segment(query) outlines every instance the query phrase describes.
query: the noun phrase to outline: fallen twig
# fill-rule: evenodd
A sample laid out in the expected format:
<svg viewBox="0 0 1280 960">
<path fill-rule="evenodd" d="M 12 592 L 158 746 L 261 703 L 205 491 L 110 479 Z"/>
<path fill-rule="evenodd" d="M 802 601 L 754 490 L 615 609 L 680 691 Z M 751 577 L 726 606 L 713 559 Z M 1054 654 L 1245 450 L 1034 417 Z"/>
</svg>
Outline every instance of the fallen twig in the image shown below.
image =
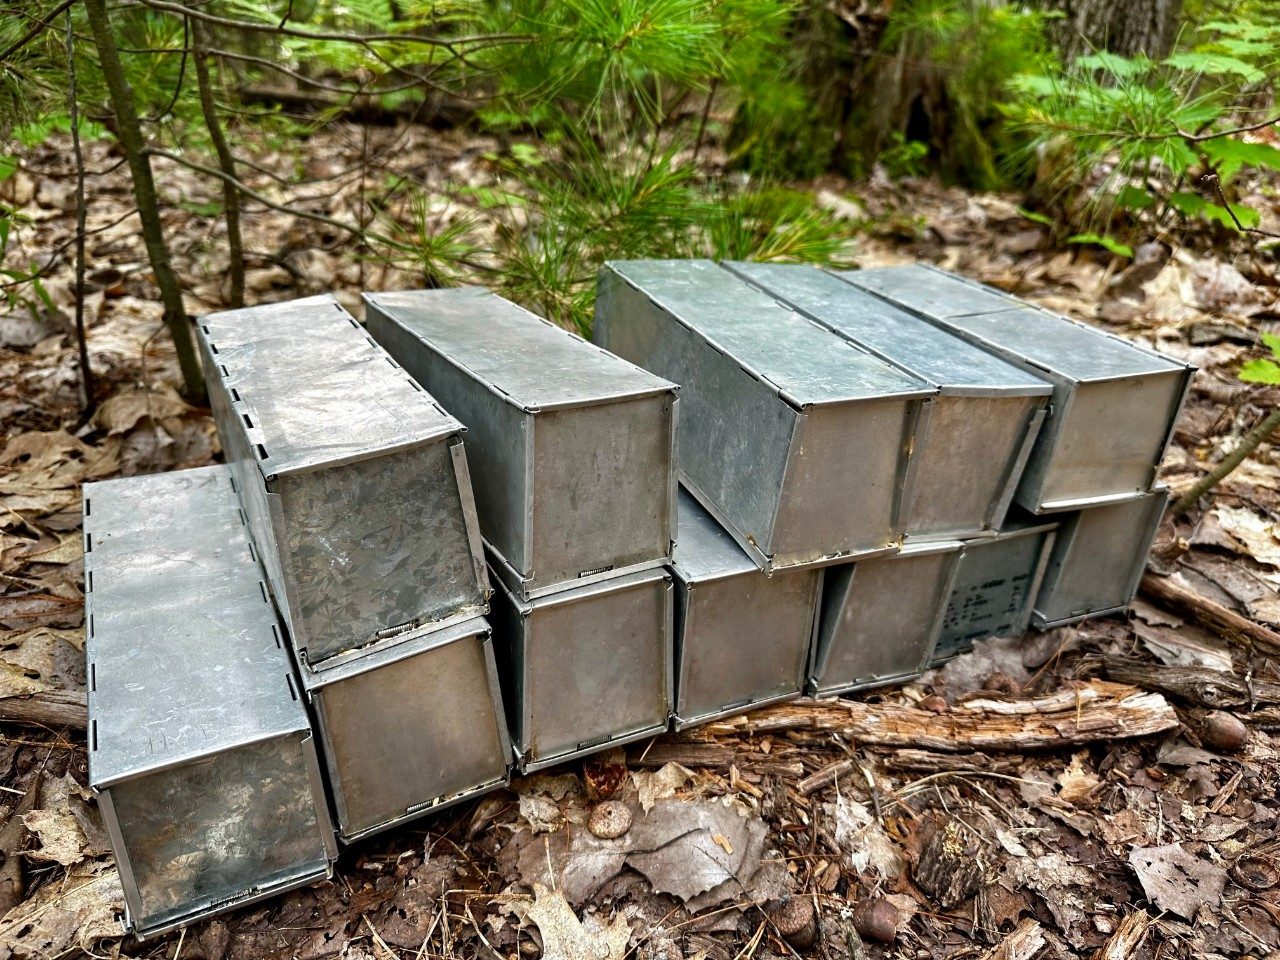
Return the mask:
<svg viewBox="0 0 1280 960">
<path fill-rule="evenodd" d="M 87 699 L 85 693 L 76 691 L 46 691 L 23 696 L 0 697 L 0 721 L 50 727 L 70 727 L 80 730 L 87 728 Z"/>
<path fill-rule="evenodd" d="M 1125 659 L 1108 657 L 1101 660 L 1102 668 L 1109 679 L 1164 693 L 1201 706 L 1216 709 L 1267 704 L 1280 704 L 1280 683 L 1258 680 L 1249 682 L 1232 673 L 1201 667 L 1168 666 Z"/>
</svg>

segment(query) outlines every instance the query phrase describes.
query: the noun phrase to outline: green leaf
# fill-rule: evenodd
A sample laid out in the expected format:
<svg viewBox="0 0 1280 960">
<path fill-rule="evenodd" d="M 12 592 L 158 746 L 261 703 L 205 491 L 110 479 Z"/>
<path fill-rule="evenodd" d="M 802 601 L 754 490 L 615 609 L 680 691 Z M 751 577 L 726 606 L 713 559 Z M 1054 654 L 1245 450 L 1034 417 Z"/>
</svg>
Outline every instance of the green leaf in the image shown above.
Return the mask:
<svg viewBox="0 0 1280 960">
<path fill-rule="evenodd" d="M 1253 359 L 1244 363 L 1239 372 L 1239 379 L 1250 382 L 1269 384 L 1280 384 L 1280 365 L 1271 360 L 1263 359 Z"/>
<path fill-rule="evenodd" d="M 1076 66 L 1088 70 L 1101 70 L 1120 78 L 1137 76 L 1148 71 L 1151 65 L 1150 61 L 1145 57 L 1128 58 L 1103 50 L 1076 59 Z"/>
<path fill-rule="evenodd" d="M 1026 219 L 1052 228 L 1056 225 L 1054 220 L 1050 217 L 1044 214 L 1029 210 L 1020 206 L 1016 208 L 1019 215 Z"/>
<path fill-rule="evenodd" d="M 1134 252 L 1131 247 L 1116 240 L 1112 237 L 1095 233 L 1081 233 L 1069 237 L 1067 243 L 1090 244 L 1100 246 L 1114 254 L 1128 258 L 1133 258 Z"/>
<path fill-rule="evenodd" d="M 1224 54 L 1201 51 L 1191 51 L 1170 56 L 1163 61 L 1166 65 L 1202 74 L 1239 76 L 1248 83 L 1256 83 L 1265 79 L 1266 75 L 1263 71 L 1237 58 Z"/>
<path fill-rule="evenodd" d="M 1116 194 L 1116 204 L 1119 208 L 1129 210 L 1142 210 L 1150 208 L 1156 200 L 1149 191 L 1126 183 Z"/>
<path fill-rule="evenodd" d="M 1221 205 L 1207 202 L 1200 212 L 1205 218 L 1222 226 L 1233 230 L 1253 228 L 1258 226 L 1261 218 L 1259 211 L 1251 207 L 1238 204 L 1230 204 L 1230 212 Z M 1236 226 L 1235 220 L 1240 221 L 1240 228 Z M 1232 218 L 1231 213 L 1235 213 L 1235 219 Z"/>
<path fill-rule="evenodd" d="M 1280 150 L 1267 144 L 1249 142 L 1226 136 L 1202 142 L 1200 146 L 1204 153 L 1217 166 L 1220 177 L 1224 180 L 1230 180 L 1243 166 L 1264 167 L 1280 171 Z"/>
<path fill-rule="evenodd" d="M 1276 359 L 1280 361 L 1280 335 L 1262 332 L 1261 337 L 1262 341 L 1268 348 Z"/>
<path fill-rule="evenodd" d="M 17 157 L 9 155 L 0 154 L 0 181 L 5 180 L 12 176 L 16 171 L 18 167 L 18 162 Z"/>
</svg>

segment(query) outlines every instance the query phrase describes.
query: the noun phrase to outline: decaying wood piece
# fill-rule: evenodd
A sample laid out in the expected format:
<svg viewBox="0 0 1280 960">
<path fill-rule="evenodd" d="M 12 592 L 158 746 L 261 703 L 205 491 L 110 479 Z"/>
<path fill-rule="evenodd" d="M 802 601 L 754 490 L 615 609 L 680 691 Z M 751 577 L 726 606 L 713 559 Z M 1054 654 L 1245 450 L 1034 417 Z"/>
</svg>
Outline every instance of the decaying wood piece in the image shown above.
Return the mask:
<svg viewBox="0 0 1280 960">
<path fill-rule="evenodd" d="M 1135 955 L 1145 938 L 1152 921 L 1150 916 L 1145 911 L 1136 911 L 1127 915 L 1100 950 L 1095 953 L 1092 960 L 1127 960 Z"/>
<path fill-rule="evenodd" d="M 1025 698 L 1005 697 L 988 693 L 959 703 L 940 713 L 894 704 L 876 704 L 837 700 L 804 700 L 765 709 L 760 719 L 787 718 L 792 729 L 809 728 L 838 733 L 860 745 L 921 749 L 951 753 L 1056 749 L 1104 740 L 1146 736 L 1176 728 L 1179 720 L 1164 696 L 1101 680 L 1094 680 L 1075 689 L 1066 688 L 1044 696 Z"/>
<path fill-rule="evenodd" d="M 1109 679 L 1167 694 L 1208 708 L 1217 709 L 1265 704 L 1280 704 L 1280 683 L 1258 680 L 1247 682 L 1236 674 L 1200 667 L 1180 667 L 1110 657 L 1101 659 L 1101 666 Z"/>
<path fill-rule="evenodd" d="M 1142 578 L 1140 591 L 1151 599 L 1164 603 L 1233 641 L 1251 647 L 1258 647 L 1273 653 L 1280 653 L 1280 634 L 1197 592 L 1175 577 L 1163 577 L 1148 573 Z"/>
<path fill-rule="evenodd" d="M 995 757 L 980 753 L 958 754 L 946 754 L 925 750 L 900 749 L 877 754 L 876 761 L 878 767 L 888 770 L 904 772 L 949 773 L 1015 773 L 1021 765 L 1020 759 Z"/>
<path fill-rule="evenodd" d="M 46 691 L 23 696 L 0 697 L 0 721 L 54 727 L 69 727 L 83 731 L 87 726 L 87 699 L 85 693 L 77 691 Z"/>
<path fill-rule="evenodd" d="M 1041 925 L 1032 918 L 1024 918 L 1004 941 L 986 954 L 982 960 L 1030 960 L 1045 948 L 1047 941 Z"/>
<path fill-rule="evenodd" d="M 928 820 L 924 826 L 925 838 L 919 857 L 913 868 L 913 878 L 917 886 L 943 909 L 950 909 L 977 893 L 986 870 L 980 838 L 957 818 Z"/>
<path fill-rule="evenodd" d="M 810 776 L 800 781 L 796 786 L 796 790 L 800 795 L 805 795 L 842 777 L 856 770 L 858 764 L 856 759 L 851 757 L 843 759 L 823 768 Z"/>
<path fill-rule="evenodd" d="M 6 913 L 24 898 L 24 883 L 21 849 L 29 833 L 22 818 L 34 809 L 39 799 L 42 782 L 42 774 L 37 770 L 30 780 L 26 792 L 0 830 L 0 852 L 3 856 L 3 862 L 0 866 L 0 914 Z"/>
</svg>

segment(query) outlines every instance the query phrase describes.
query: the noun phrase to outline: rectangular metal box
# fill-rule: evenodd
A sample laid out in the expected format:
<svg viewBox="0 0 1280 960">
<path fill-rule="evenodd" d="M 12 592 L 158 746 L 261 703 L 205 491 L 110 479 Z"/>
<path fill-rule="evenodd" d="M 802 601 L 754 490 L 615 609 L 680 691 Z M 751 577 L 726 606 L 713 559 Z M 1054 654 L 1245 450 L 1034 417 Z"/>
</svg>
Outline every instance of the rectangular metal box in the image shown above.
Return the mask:
<svg viewBox="0 0 1280 960">
<path fill-rule="evenodd" d="M 1022 635 L 1029 628 L 1034 606 L 1059 523 L 1023 515 L 1026 519 L 1010 520 L 1002 530 L 992 537 L 967 541 L 958 566 L 932 662 L 938 664 L 972 648 L 975 641 L 989 637 Z"/>
<path fill-rule="evenodd" d="M 365 294 L 368 329 L 375 339 L 468 430 L 466 441 L 482 535 L 496 558 L 496 567 L 527 599 L 550 593 L 572 582 L 585 583 L 669 562 L 675 523 L 675 438 L 677 403 L 675 386 L 488 291 L 465 287 L 439 290 Z"/>
<path fill-rule="evenodd" d="M 152 935 L 328 876 L 336 849 L 311 729 L 259 564 L 254 557 L 228 467 L 218 466 L 86 484 L 83 490 L 89 773 L 116 856 L 125 897 L 127 925 L 140 936 Z"/>
<path fill-rule="evenodd" d="M 676 730 L 800 695 L 805 685 L 811 639 L 814 632 L 822 570 L 814 568 L 766 576 L 728 534 L 686 491 L 679 497 L 679 522 L 675 562 L 671 565 L 676 589 L 676 698 L 673 723 Z"/>
<path fill-rule="evenodd" d="M 1082 323 L 1027 305 L 1016 299 L 930 267 L 914 266 L 848 272 L 840 274 L 852 283 L 908 309 L 1054 384 L 1049 411 L 1015 497 L 1018 503 L 1034 513 L 1051 513 L 1136 499 L 1150 492 L 1195 368 Z"/>
<path fill-rule="evenodd" d="M 903 513 L 907 540 L 964 539 L 1000 528 L 1045 413 L 1050 384 L 930 323 L 815 267 L 796 264 L 735 262 L 722 265 L 826 328 L 911 375 L 938 388 L 938 395 L 924 404 L 917 426 L 906 476 Z"/>
<path fill-rule="evenodd" d="M 567 589 L 526 602 L 497 580 L 493 607 L 495 647 L 505 697 L 507 718 L 517 764 L 526 773 L 667 730 L 672 684 L 672 589 L 670 575 L 657 567 Z"/>
<path fill-rule="evenodd" d="M 333 798 L 340 839 L 349 842 L 507 784 L 510 750 L 489 625 L 479 617 L 459 623 L 411 632 L 362 655 L 350 656 L 323 672 L 303 674 L 307 693 L 313 704 Z"/>
<path fill-rule="evenodd" d="M 1038 629 L 1047 629 L 1087 618 L 1125 611 L 1135 595 L 1168 500 L 1167 488 L 1162 487 L 1137 500 L 1086 509 L 1063 518 L 1036 602 L 1032 622 Z"/>
<path fill-rule="evenodd" d="M 831 695 L 910 679 L 920 674 L 932 658 L 941 629 L 963 545 L 960 541 L 937 541 L 905 546 L 900 554 L 825 569 L 821 610 L 811 669 L 811 688 L 819 695 Z"/>
<path fill-rule="evenodd" d="M 417 626 L 468 619 L 486 612 L 488 585 L 461 437 L 462 428 L 375 343 L 333 297 L 328 295 L 214 314 L 201 318 L 198 329 L 212 407 L 227 460 L 231 463 L 253 536 L 305 670 L 322 668 L 325 660 Z"/>
<path fill-rule="evenodd" d="M 612 262 L 601 270 L 593 338 L 608 349 L 680 385 L 682 414 L 678 463 L 682 482 L 766 572 L 893 552 L 901 540 L 900 499 L 907 462 L 907 449 L 922 400 L 937 390 L 843 340 L 706 260 Z"/>
</svg>

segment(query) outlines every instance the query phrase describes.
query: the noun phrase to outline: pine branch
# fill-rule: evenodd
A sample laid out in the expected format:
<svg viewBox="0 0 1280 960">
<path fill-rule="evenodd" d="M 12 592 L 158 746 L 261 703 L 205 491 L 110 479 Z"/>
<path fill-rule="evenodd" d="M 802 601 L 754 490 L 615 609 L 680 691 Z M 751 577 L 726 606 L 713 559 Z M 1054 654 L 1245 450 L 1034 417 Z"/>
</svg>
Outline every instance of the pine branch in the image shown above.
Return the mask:
<svg viewBox="0 0 1280 960">
<path fill-rule="evenodd" d="M 32 27 L 22 36 L 2 52 L 0 52 L 0 64 L 8 60 L 15 54 L 50 26 L 55 18 L 74 4 L 77 0 L 63 0 L 55 8 L 34 23 Z"/>
</svg>

